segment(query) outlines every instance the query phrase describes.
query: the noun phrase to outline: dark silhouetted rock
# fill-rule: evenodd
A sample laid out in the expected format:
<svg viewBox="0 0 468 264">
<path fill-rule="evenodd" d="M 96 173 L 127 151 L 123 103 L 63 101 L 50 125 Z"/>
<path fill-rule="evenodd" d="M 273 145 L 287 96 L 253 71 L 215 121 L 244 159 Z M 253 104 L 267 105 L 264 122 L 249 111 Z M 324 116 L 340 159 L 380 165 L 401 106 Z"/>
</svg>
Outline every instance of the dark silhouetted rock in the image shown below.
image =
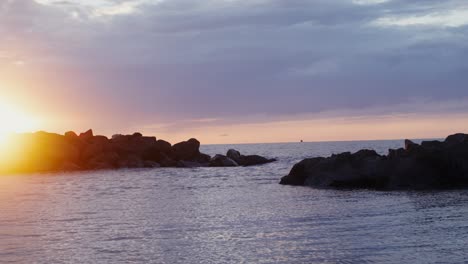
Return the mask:
<svg viewBox="0 0 468 264">
<path fill-rule="evenodd" d="M 149 161 L 147 160 L 142 163 L 144 163 L 144 167 L 147 168 L 158 168 L 162 166 L 158 163 L 153 161 Z"/>
<path fill-rule="evenodd" d="M 210 156 L 199 151 L 200 142 L 193 138 L 187 141 L 181 142 L 173 146 L 168 142 L 151 137 L 144 136 L 138 132 L 131 135 L 116 134 L 110 139 L 105 136 L 98 135 L 94 136 L 92 129 L 78 135 L 72 131 L 67 132 L 63 135 L 42 132 L 13 135 L 11 149 L 8 153 L 8 161 L 0 159 L 0 174 L 15 173 L 91 170 L 129 168 L 182 167 L 186 168 L 216 166 L 238 166 L 236 162 L 225 156 L 219 156 L 212 160 Z M 270 161 L 260 156 L 243 156 L 233 150 L 229 154 L 243 162 L 244 165 L 254 165 Z"/>
<path fill-rule="evenodd" d="M 77 134 L 73 131 L 69 131 L 64 134 L 64 135 L 66 139 L 71 140 L 75 140 L 79 138 Z"/>
<path fill-rule="evenodd" d="M 229 149 L 227 152 L 226 156 L 240 164 L 241 162 L 241 157 L 242 157 L 239 151 L 233 149 Z"/>
<path fill-rule="evenodd" d="M 82 168 L 76 164 L 71 162 L 64 162 L 64 163 L 61 168 L 60 171 L 68 172 L 73 171 L 77 171 L 82 170 Z"/>
<path fill-rule="evenodd" d="M 242 161 L 240 165 L 245 166 L 252 166 L 261 165 L 269 163 L 274 162 L 277 160 L 275 159 L 268 159 L 264 157 L 257 155 L 249 155 L 245 156 L 242 156 L 241 161 L 242 159 Z"/>
<path fill-rule="evenodd" d="M 162 152 L 162 157 L 159 162 L 162 167 L 176 167 L 177 165 L 177 161 L 174 160 L 163 153 Z"/>
<path fill-rule="evenodd" d="M 185 161 L 182 160 L 177 162 L 177 167 L 182 168 L 191 168 L 202 167 L 202 164 L 198 163 L 199 162 Z"/>
<path fill-rule="evenodd" d="M 141 157 L 138 156 L 133 154 L 131 154 L 123 158 L 122 157 L 120 161 L 118 161 L 118 167 L 121 168 L 144 168 L 145 166 L 145 164 Z"/>
<path fill-rule="evenodd" d="M 468 141 L 468 136 L 467 134 L 457 133 L 459 134 L 454 134 L 447 137 L 444 142 L 450 145 L 454 145 L 466 142 Z"/>
<path fill-rule="evenodd" d="M 211 160 L 211 156 L 210 156 L 206 154 L 201 153 L 199 154 L 193 158 L 192 159 L 191 161 L 202 164 L 202 165 L 206 164 L 205 165 L 209 164 Z"/>
<path fill-rule="evenodd" d="M 114 168 L 118 167 L 118 163 L 120 159 L 119 155 L 117 153 L 113 152 L 99 152 L 94 155 L 87 163 L 87 168 L 89 169 L 93 169 L 97 167 L 103 167 L 103 164 L 106 164 L 106 168 Z"/>
<path fill-rule="evenodd" d="M 405 150 L 407 151 L 411 151 L 413 149 L 418 147 L 419 145 L 415 143 L 410 140 L 406 139 L 404 143 L 405 145 Z"/>
<path fill-rule="evenodd" d="M 131 135 L 135 138 L 140 138 L 144 136 L 139 132 L 135 132 L 135 133 Z"/>
<path fill-rule="evenodd" d="M 389 150 L 388 156 L 380 156 L 375 151 L 363 150 L 353 154 L 349 153 L 344 153 L 325 158 L 316 158 L 303 160 L 294 166 L 289 174 L 281 179 L 281 184 L 294 185 L 302 185 L 329 188 L 367 188 L 392 190 L 397 189 L 439 189 L 462 188 L 468 187 L 468 141 L 465 134 L 457 134 L 448 137 L 444 142 L 434 141 L 425 141 L 419 145 L 405 139 L 405 149 Z"/>
<path fill-rule="evenodd" d="M 211 159 L 210 164 L 211 167 L 235 167 L 239 166 L 235 161 L 227 157 L 228 156 L 221 155 L 217 154 L 219 155 L 216 155 Z"/>
<path fill-rule="evenodd" d="M 185 160 L 189 161 L 193 159 L 199 155 L 200 153 L 199 149 L 200 147 L 200 142 L 193 138 L 186 141 L 175 144 L 172 148 L 174 152 L 176 161 L 177 160 Z"/>
<path fill-rule="evenodd" d="M 80 134 L 79 137 L 83 140 L 87 141 L 93 138 L 94 134 L 93 136 L 93 131 L 94 130 L 90 129 L 89 130 L 85 132 Z"/>
<path fill-rule="evenodd" d="M 232 149 L 228 150 L 228 151 L 226 156 L 235 161 L 238 165 L 243 166 L 251 166 L 260 165 L 273 162 L 277 160 L 275 159 L 270 159 L 257 155 L 242 155 L 239 151 Z"/>
</svg>

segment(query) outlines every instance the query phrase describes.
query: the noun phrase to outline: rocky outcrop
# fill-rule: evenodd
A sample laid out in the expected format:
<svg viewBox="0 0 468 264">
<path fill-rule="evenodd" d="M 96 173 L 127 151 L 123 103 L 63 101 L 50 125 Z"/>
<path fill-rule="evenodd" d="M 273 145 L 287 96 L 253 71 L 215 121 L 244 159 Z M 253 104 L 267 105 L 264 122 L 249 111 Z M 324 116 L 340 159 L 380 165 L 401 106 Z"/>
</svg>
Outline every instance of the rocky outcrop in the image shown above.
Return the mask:
<svg viewBox="0 0 468 264">
<path fill-rule="evenodd" d="M 257 155 L 246 155 L 248 156 L 243 155 L 238 151 L 233 149 L 229 149 L 226 155 L 226 156 L 237 163 L 238 165 L 243 166 L 252 166 L 265 164 L 270 163 L 276 161 L 276 159 L 268 159 L 264 157 Z"/>
<path fill-rule="evenodd" d="M 462 134 L 458 134 L 447 137 L 446 141 L 427 141 L 417 144 L 409 140 L 405 140 L 404 148 L 389 151 L 388 156 L 380 155 L 372 150 L 362 150 L 355 153 L 343 153 L 326 158 L 321 157 L 306 159 L 295 165 L 287 176 L 283 177 L 280 183 L 287 185 L 301 185 L 326 188 L 366 188 L 391 190 L 402 189 L 439 189 L 462 188 L 468 187 L 468 135 Z"/>
<path fill-rule="evenodd" d="M 225 167 L 255 165 L 266 163 L 271 160 L 258 156 L 242 156 L 239 152 L 236 158 L 243 160 L 240 164 L 223 155 L 212 157 L 200 152 L 200 142 L 194 138 L 172 145 L 166 141 L 152 137 L 147 137 L 139 133 L 128 135 L 116 134 L 109 139 L 105 136 L 95 135 L 91 129 L 78 135 L 72 131 L 67 132 L 63 135 L 41 132 L 30 134 L 18 134 L 12 140 L 13 144 L 9 144 L 12 149 L 0 156 L 0 173 L 16 173 L 39 172 L 68 171 L 130 168 L 147 168 L 170 167 L 188 168 L 203 167 Z"/>
</svg>

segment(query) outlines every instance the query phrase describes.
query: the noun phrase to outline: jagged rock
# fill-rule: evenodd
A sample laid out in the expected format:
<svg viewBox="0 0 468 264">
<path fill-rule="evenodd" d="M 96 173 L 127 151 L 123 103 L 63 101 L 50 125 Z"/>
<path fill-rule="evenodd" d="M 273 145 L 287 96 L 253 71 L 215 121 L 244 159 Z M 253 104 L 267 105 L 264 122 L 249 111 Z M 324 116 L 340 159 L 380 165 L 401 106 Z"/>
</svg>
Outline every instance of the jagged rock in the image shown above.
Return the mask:
<svg viewBox="0 0 468 264">
<path fill-rule="evenodd" d="M 209 167 L 235 167 L 239 166 L 235 161 L 231 159 L 226 156 L 217 154 L 211 160 L 209 165 L 211 166 Z"/>
<path fill-rule="evenodd" d="M 93 131 L 94 130 L 90 129 L 89 130 L 85 132 L 80 134 L 79 137 L 84 140 L 87 141 L 93 138 L 94 134 L 93 136 Z"/>
<path fill-rule="evenodd" d="M 110 139 L 105 136 L 94 136 L 92 129 L 78 135 L 72 131 L 67 132 L 63 135 L 43 132 L 20 134 L 14 136 L 11 142 L 16 142 L 9 154 L 10 158 L 8 162 L 0 160 L 0 173 L 10 173 L 68 171 L 87 169 L 91 170 L 104 169 L 156 167 L 198 167 L 217 166 L 238 166 L 237 162 L 225 156 L 219 156 L 212 160 L 210 156 L 199 152 L 200 142 L 193 138 L 187 141 L 181 142 L 173 146 L 168 142 L 151 137 L 147 137 L 138 132 L 131 135 L 116 134 Z M 235 158 L 241 160 L 244 165 L 254 165 L 269 161 L 259 156 L 243 156 L 231 149 L 230 155 L 236 155 Z"/>
<path fill-rule="evenodd" d="M 388 156 L 379 156 L 375 151 L 363 150 L 353 154 L 349 153 L 344 153 L 326 158 L 321 157 L 303 160 L 294 166 L 289 174 L 281 179 L 281 184 L 294 185 L 304 185 L 316 187 L 335 188 L 355 188 L 394 189 L 431 189 L 464 188 L 468 187 L 468 136 L 464 134 L 457 134 L 448 137 L 444 142 L 428 141 L 418 145 L 408 140 L 405 141 L 405 149 L 389 150 Z"/>
<path fill-rule="evenodd" d="M 64 135 L 66 139 L 71 140 L 75 140 L 79 138 L 79 136 L 73 131 L 69 131 L 64 134 Z"/>
<path fill-rule="evenodd" d="M 410 140 L 406 139 L 404 143 L 405 145 L 405 150 L 407 151 L 411 151 L 413 149 L 418 147 L 419 145 L 415 143 Z"/>
</svg>

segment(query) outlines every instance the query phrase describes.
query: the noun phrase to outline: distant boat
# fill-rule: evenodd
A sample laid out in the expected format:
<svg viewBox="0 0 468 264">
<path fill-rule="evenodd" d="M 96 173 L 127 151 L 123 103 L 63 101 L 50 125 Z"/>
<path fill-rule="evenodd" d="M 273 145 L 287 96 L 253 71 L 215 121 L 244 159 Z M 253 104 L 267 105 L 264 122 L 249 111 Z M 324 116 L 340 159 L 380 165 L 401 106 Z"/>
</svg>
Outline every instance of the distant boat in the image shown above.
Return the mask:
<svg viewBox="0 0 468 264">
<path fill-rule="evenodd" d="M 301 140 L 299 141 L 302 143 L 305 141 Z"/>
</svg>

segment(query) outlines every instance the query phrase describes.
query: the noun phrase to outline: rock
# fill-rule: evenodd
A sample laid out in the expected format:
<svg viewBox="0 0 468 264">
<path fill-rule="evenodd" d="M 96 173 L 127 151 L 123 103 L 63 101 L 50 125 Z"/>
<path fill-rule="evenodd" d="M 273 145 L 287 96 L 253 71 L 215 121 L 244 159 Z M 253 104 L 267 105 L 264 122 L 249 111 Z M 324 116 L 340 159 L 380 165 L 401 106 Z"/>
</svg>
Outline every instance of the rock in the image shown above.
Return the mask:
<svg viewBox="0 0 468 264">
<path fill-rule="evenodd" d="M 408 154 L 404 148 L 400 148 L 395 150 L 394 149 L 390 149 L 388 154 L 388 158 L 391 159 L 396 159 L 407 156 Z"/>
<path fill-rule="evenodd" d="M 143 161 L 140 157 L 136 155 L 131 154 L 126 157 L 122 159 L 118 162 L 118 167 L 121 168 L 141 168 L 145 167 L 145 163 Z"/>
<path fill-rule="evenodd" d="M 134 132 L 136 133 L 132 134 L 132 137 L 136 138 L 140 138 L 144 136 L 140 133 L 138 132 Z"/>
<path fill-rule="evenodd" d="M 88 162 L 88 166 L 86 167 L 91 168 L 96 167 L 96 164 L 99 164 L 99 166 L 106 163 L 108 168 L 113 168 L 118 166 L 118 161 L 119 163 L 120 158 L 118 154 L 114 152 L 105 152 L 103 153 L 98 153 L 93 156 Z"/>
<path fill-rule="evenodd" d="M 101 169 L 156 167 L 197 167 L 218 166 L 238 166 L 240 161 L 246 166 L 266 163 L 272 161 L 256 155 L 244 156 L 234 150 L 229 150 L 227 154 L 235 159 L 220 155 L 213 159 L 208 155 L 200 152 L 200 142 L 193 138 L 187 141 L 181 142 L 173 146 L 168 142 L 151 137 L 147 137 L 137 132 L 131 135 L 116 134 L 110 139 L 105 136 L 99 135 L 94 136 L 92 129 L 78 135 L 72 131 L 68 131 L 64 135 L 42 132 L 15 135 L 11 141 L 15 142 L 8 154 L 8 162 L 0 159 L 0 173 L 17 173 L 40 172 L 67 171 L 86 169 L 94 170 Z"/>
<path fill-rule="evenodd" d="M 264 157 L 257 155 L 248 155 L 246 156 L 242 156 L 241 161 L 242 159 L 241 165 L 244 166 L 252 166 L 261 165 L 269 163 L 274 162 L 277 160 L 275 159 L 268 159 Z"/>
<path fill-rule="evenodd" d="M 306 159 L 295 165 L 288 176 L 282 178 L 280 184 L 301 185 L 307 185 L 321 187 L 352 188 L 363 186 L 371 186 L 375 188 L 379 188 L 385 183 L 385 179 L 377 176 L 380 169 L 378 165 L 382 158 L 375 151 L 364 150 L 353 154 L 347 152 L 331 156 L 330 158 L 324 158 L 320 157 L 311 159 Z"/>
<path fill-rule="evenodd" d="M 149 161 L 147 160 L 143 162 L 145 168 L 158 168 L 162 166 L 158 163 L 153 161 Z"/>
<path fill-rule="evenodd" d="M 174 159 L 174 152 L 173 152 L 171 144 L 163 140 L 157 140 L 156 143 L 142 153 L 142 157 L 147 160 L 156 161 L 154 162 L 159 162 L 163 159 L 170 158 L 170 159 Z"/>
<path fill-rule="evenodd" d="M 292 169 L 289 174 L 281 179 L 280 184 L 287 185 L 301 186 L 306 184 L 305 183 L 306 179 L 311 175 L 312 170 L 321 162 L 326 158 L 319 157 L 318 158 L 314 158 L 306 159 L 294 165 Z"/>
<path fill-rule="evenodd" d="M 82 170 L 82 168 L 76 164 L 71 162 L 65 162 L 61 168 L 60 171 L 68 172 L 71 171 L 77 171 Z"/>
<path fill-rule="evenodd" d="M 325 158 L 305 159 L 294 166 L 288 175 L 282 178 L 280 183 L 290 185 L 301 185 L 328 188 L 364 188 L 394 190 L 405 189 L 435 189 L 468 188 L 468 141 L 464 134 L 457 134 L 448 137 L 444 142 L 434 141 L 426 141 L 418 145 L 411 141 L 405 139 L 405 149 L 389 150 L 388 156 L 380 156 L 375 151 L 363 150 L 353 154 L 349 153 L 344 153 Z"/>
<path fill-rule="evenodd" d="M 200 154 L 199 148 L 200 146 L 200 142 L 193 138 L 186 141 L 175 144 L 172 148 L 174 152 L 176 161 L 177 160 L 186 160 L 190 161 L 196 157 Z"/>
<path fill-rule="evenodd" d="M 93 137 L 88 140 L 90 143 L 91 144 L 105 145 L 109 144 L 109 139 L 107 137 L 98 135 Z"/>
<path fill-rule="evenodd" d="M 131 155 L 143 156 L 144 153 L 156 145 L 157 141 L 156 142 L 156 137 L 148 137 L 129 135 L 114 135 L 110 141 L 111 148 L 118 153 L 123 156 L 133 154 Z"/>
<path fill-rule="evenodd" d="M 78 148 L 66 140 L 65 137 L 57 134 L 42 132 L 38 132 L 33 134 L 26 148 L 29 153 L 22 153 L 28 158 L 32 158 L 28 162 L 34 171 L 54 171 L 59 170 L 65 162 L 77 163 L 79 160 L 80 153 Z"/>
<path fill-rule="evenodd" d="M 211 160 L 211 156 L 210 156 L 206 154 L 201 153 L 196 156 L 197 157 L 192 158 L 192 161 L 198 163 L 200 163 L 203 167 L 203 165 L 207 165 L 209 164 Z"/>
<path fill-rule="evenodd" d="M 83 140 L 87 141 L 93 138 L 93 131 L 94 130 L 90 129 L 89 130 L 85 132 L 80 134 L 79 137 Z"/>
<path fill-rule="evenodd" d="M 69 131 L 64 134 L 64 135 L 66 139 L 71 140 L 75 140 L 79 138 L 77 134 L 73 131 Z"/>
<path fill-rule="evenodd" d="M 105 146 L 101 144 L 90 144 L 86 146 L 85 147 L 81 154 L 81 160 L 83 161 L 87 161 L 100 154 L 104 152 L 105 150 Z"/>
<path fill-rule="evenodd" d="M 444 145 L 444 143 L 439 141 L 433 140 L 435 141 L 423 141 L 421 144 L 421 145 L 423 148 L 432 149 L 441 149 Z"/>
<path fill-rule="evenodd" d="M 172 148 L 172 146 L 169 142 L 162 140 L 157 140 L 156 144 L 155 145 L 156 148 L 159 149 L 160 152 L 165 154 L 171 157 L 174 156 L 174 152 Z"/>
<path fill-rule="evenodd" d="M 177 167 L 182 168 L 191 168 L 202 167 L 202 164 L 201 164 L 197 162 L 185 161 L 182 160 L 177 162 Z"/>
<path fill-rule="evenodd" d="M 114 134 L 111 138 L 111 140 L 114 142 L 127 141 L 130 139 L 125 136 L 121 134 Z"/>
<path fill-rule="evenodd" d="M 248 156 L 242 155 L 239 151 L 232 149 L 228 150 L 228 151 L 226 156 L 233 160 L 238 164 L 241 166 L 251 166 L 260 165 L 273 162 L 277 160 L 275 159 L 268 159 L 264 157 L 257 155 L 246 155 Z"/>
<path fill-rule="evenodd" d="M 406 139 L 404 143 L 405 143 L 405 149 L 406 151 L 410 151 L 415 148 L 419 146 L 419 145 L 415 143 L 410 140 Z"/>
<path fill-rule="evenodd" d="M 116 168 L 110 164 L 103 162 L 99 163 L 93 163 L 88 165 L 88 169 L 91 170 L 111 170 Z"/>
<path fill-rule="evenodd" d="M 227 157 L 228 156 L 220 155 L 218 154 L 213 157 L 210 162 L 210 167 L 234 167 L 239 166 L 235 161 Z"/>
<path fill-rule="evenodd" d="M 229 149 L 226 155 L 226 156 L 235 161 L 238 163 L 241 163 L 241 155 L 239 151 L 233 149 Z"/>
<path fill-rule="evenodd" d="M 458 134 L 454 134 L 447 137 L 444 142 L 450 145 L 453 145 L 461 143 L 466 142 L 468 141 L 468 135 L 466 134 L 460 133 L 456 133 Z"/>
<path fill-rule="evenodd" d="M 162 157 L 159 163 L 160 163 L 162 167 L 176 167 L 177 165 L 177 161 L 174 160 L 169 157 L 163 153 L 161 153 Z"/>
</svg>

